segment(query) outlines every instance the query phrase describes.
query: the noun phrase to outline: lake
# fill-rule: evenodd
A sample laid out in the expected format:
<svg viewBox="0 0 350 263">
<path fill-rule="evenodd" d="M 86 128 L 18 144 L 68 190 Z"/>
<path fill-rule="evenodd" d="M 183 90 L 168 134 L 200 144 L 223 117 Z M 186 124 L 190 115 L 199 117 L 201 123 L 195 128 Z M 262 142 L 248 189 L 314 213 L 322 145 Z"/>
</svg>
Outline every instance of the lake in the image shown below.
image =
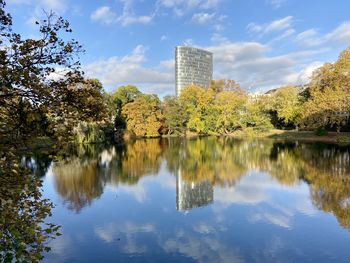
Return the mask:
<svg viewBox="0 0 350 263">
<path fill-rule="evenodd" d="M 79 147 L 56 162 L 49 161 L 41 155 L 28 158 L 23 162 L 43 179 L 43 197 L 51 200 L 56 205 L 47 221 L 61 226 L 60 231 L 62 235 L 49 242 L 52 251 L 44 254 L 43 262 L 339 262 L 350 262 L 350 147 L 317 143 L 283 142 L 268 140 L 238 140 L 230 138 L 205 137 L 185 140 L 180 138 L 138 140 L 117 146 L 88 145 Z"/>
</svg>

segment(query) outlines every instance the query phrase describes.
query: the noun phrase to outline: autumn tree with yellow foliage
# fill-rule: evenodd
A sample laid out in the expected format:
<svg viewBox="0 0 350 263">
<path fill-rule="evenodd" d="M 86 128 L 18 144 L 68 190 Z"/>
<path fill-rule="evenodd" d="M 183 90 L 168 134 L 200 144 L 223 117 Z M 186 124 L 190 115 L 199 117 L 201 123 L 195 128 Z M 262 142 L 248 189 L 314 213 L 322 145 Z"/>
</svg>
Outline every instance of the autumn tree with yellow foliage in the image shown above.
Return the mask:
<svg viewBox="0 0 350 263">
<path fill-rule="evenodd" d="M 309 89 L 310 98 L 305 104 L 305 109 L 306 109 L 304 122 L 305 126 L 310 128 L 317 127 L 335 127 L 339 133 L 342 126 L 348 122 L 350 115 L 350 49 L 346 48 L 339 56 L 338 60 L 334 64 L 327 63 L 313 73 L 313 74 Z"/>
</svg>

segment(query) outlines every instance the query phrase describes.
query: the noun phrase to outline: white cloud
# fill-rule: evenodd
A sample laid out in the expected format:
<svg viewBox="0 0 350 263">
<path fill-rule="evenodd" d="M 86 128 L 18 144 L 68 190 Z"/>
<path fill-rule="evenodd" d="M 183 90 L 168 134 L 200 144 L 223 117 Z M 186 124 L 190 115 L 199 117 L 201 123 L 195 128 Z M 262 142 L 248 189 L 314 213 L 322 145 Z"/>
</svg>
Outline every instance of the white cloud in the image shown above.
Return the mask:
<svg viewBox="0 0 350 263">
<path fill-rule="evenodd" d="M 322 35 L 319 32 L 319 31 L 313 28 L 302 32 L 298 34 L 295 40 L 300 46 L 307 47 L 311 47 L 323 45 L 331 45 L 331 44 L 348 46 L 350 42 L 350 21 L 343 21 L 340 25 L 330 32 L 326 34 Z"/>
<path fill-rule="evenodd" d="M 218 5 L 223 1 L 221 0 L 159 0 L 158 3 L 163 6 L 167 8 L 182 7 L 180 8 L 188 9 L 192 9 L 196 8 L 203 9 L 210 9 L 218 7 Z"/>
<path fill-rule="evenodd" d="M 271 46 L 262 44 L 257 42 L 240 42 L 236 43 L 227 41 L 216 45 L 203 47 L 214 53 L 214 79 L 222 78 L 235 79 L 246 89 L 253 89 L 250 91 L 257 91 L 256 89 L 262 91 L 283 85 L 292 84 L 296 84 L 294 80 L 299 80 L 302 78 L 294 75 L 300 71 L 299 66 L 312 62 L 312 58 L 317 54 L 325 52 L 325 49 L 300 51 L 277 56 L 269 55 L 269 51 L 271 50 Z"/>
<path fill-rule="evenodd" d="M 296 37 L 296 42 L 300 45 L 304 47 L 311 47 L 319 45 L 323 43 L 324 41 L 324 40 L 320 38 L 316 29 L 310 29 L 299 33 Z"/>
<path fill-rule="evenodd" d="M 186 38 L 183 42 L 183 45 L 188 46 L 195 46 L 195 43 L 193 39 L 189 38 L 187 40 Z"/>
<path fill-rule="evenodd" d="M 350 21 L 346 21 L 341 24 L 335 29 L 330 33 L 326 35 L 326 38 L 328 41 L 340 44 L 344 44 L 348 46 L 350 43 Z"/>
<path fill-rule="evenodd" d="M 160 39 L 161 41 L 165 41 L 169 38 L 165 35 L 162 35 Z"/>
<path fill-rule="evenodd" d="M 149 24 L 151 23 L 153 19 L 153 15 L 152 15 L 134 16 L 134 15 L 127 13 L 123 13 L 123 14 L 120 18 L 119 16 L 119 20 L 123 26 L 126 26 L 134 24 L 145 24 L 143 25 Z"/>
<path fill-rule="evenodd" d="M 10 4 L 21 5 L 25 4 L 26 5 L 31 6 L 38 10 L 42 11 L 42 9 L 43 9 L 47 11 L 53 11 L 57 13 L 64 13 L 68 8 L 68 1 L 66 0 L 12 0 L 7 2 Z"/>
<path fill-rule="evenodd" d="M 266 0 L 266 2 L 267 4 L 272 6 L 275 9 L 277 9 L 281 7 L 286 1 L 287 0 Z"/>
<path fill-rule="evenodd" d="M 218 33 L 214 33 L 211 38 L 211 41 L 215 43 L 223 43 L 228 42 L 228 39 L 220 34 Z"/>
<path fill-rule="evenodd" d="M 109 24 L 113 23 L 117 21 L 117 15 L 113 12 L 109 6 L 102 6 L 98 8 L 97 8 L 90 16 L 93 21 L 98 21 L 105 24 Z"/>
<path fill-rule="evenodd" d="M 202 1 L 202 2 L 200 7 L 204 9 L 208 9 L 217 8 L 222 2 L 222 0 L 206 0 Z"/>
<path fill-rule="evenodd" d="M 200 12 L 202 13 L 197 13 L 192 16 L 192 22 L 198 24 L 202 25 L 210 23 L 213 19 L 215 17 L 215 13 L 210 14 L 208 13 Z"/>
<path fill-rule="evenodd" d="M 144 91 L 149 93 L 168 94 L 173 93 L 174 77 L 174 72 L 168 72 L 166 68 L 146 67 L 142 64 L 146 61 L 145 54 L 145 46 L 139 45 L 129 54 L 122 57 L 118 57 L 114 56 L 106 59 L 101 59 L 84 66 L 84 70 L 88 76 L 97 77 L 105 86 L 114 88 L 121 85 L 132 84 L 139 86 Z"/>
<path fill-rule="evenodd" d="M 270 44 L 274 42 L 279 41 L 293 35 L 296 31 L 292 28 L 290 28 L 288 29 L 281 34 L 269 41 Z"/>
<path fill-rule="evenodd" d="M 261 24 L 252 23 L 248 24 L 247 28 L 250 33 L 257 33 L 262 35 L 274 32 L 291 29 L 292 27 L 293 17 L 291 16 L 286 16 L 286 17 L 276 20 L 273 21 L 269 23 Z"/>
<path fill-rule="evenodd" d="M 302 70 L 293 74 L 288 75 L 285 79 L 287 83 L 291 83 L 300 85 L 305 84 L 309 82 L 312 75 L 315 70 L 323 65 L 324 63 L 319 61 L 315 61 L 305 66 L 304 67 Z"/>
<path fill-rule="evenodd" d="M 164 8 L 171 9 L 175 15 L 180 17 L 193 10 L 207 10 L 214 9 L 218 8 L 222 0 L 158 0 L 157 5 L 160 7 Z"/>
<path fill-rule="evenodd" d="M 125 0 L 121 1 L 123 4 L 123 11 L 121 15 L 119 16 L 108 6 L 102 6 L 98 8 L 91 14 L 90 18 L 94 21 L 100 22 L 106 24 L 116 24 L 118 23 L 122 25 L 122 26 L 126 26 L 134 24 L 142 24 L 146 25 L 151 23 L 154 17 L 154 14 L 146 15 L 135 15 L 132 8 L 132 1 L 128 0 Z"/>
<path fill-rule="evenodd" d="M 156 4 L 157 15 L 168 15 L 167 12 L 169 9 L 176 17 L 180 17 L 189 16 L 190 21 L 195 24 L 204 25 L 211 23 L 211 27 L 210 28 L 216 31 L 220 31 L 224 29 L 224 21 L 227 17 L 219 13 L 220 5 L 225 0 L 158 0 Z"/>
<path fill-rule="evenodd" d="M 175 61 L 174 59 L 170 59 L 168 60 L 164 60 L 160 62 L 160 68 L 164 68 L 170 70 L 174 70 L 175 68 Z"/>
</svg>

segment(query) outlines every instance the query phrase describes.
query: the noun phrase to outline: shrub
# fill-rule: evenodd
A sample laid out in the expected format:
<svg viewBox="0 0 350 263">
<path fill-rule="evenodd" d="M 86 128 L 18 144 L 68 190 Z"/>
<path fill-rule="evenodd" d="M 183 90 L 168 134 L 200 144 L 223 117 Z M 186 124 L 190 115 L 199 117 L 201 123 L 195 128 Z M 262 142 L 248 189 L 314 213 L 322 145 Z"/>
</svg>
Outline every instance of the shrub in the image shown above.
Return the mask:
<svg viewBox="0 0 350 263">
<path fill-rule="evenodd" d="M 328 134 L 328 131 L 323 128 L 318 128 L 315 130 L 315 134 L 318 136 L 324 136 Z"/>
<path fill-rule="evenodd" d="M 112 126 L 107 124 L 103 124 L 91 123 L 81 122 L 74 130 L 74 141 L 79 144 L 90 143 L 100 143 L 108 141 L 113 134 L 113 130 Z"/>
</svg>

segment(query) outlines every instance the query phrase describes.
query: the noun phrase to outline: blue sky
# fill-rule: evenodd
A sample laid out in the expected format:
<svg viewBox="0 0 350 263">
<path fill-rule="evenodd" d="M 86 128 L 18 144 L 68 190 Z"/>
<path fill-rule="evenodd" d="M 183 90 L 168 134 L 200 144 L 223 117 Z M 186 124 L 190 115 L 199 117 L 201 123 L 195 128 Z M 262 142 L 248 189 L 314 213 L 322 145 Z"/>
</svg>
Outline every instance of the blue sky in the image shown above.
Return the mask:
<svg viewBox="0 0 350 263">
<path fill-rule="evenodd" d="M 38 37 L 38 32 L 33 21 L 41 17 L 44 10 L 52 10 L 69 20 L 73 29 L 72 37 L 80 41 L 86 52 L 81 58 L 84 70 L 88 76 L 99 78 L 108 92 L 121 85 L 134 84 L 144 92 L 157 94 L 161 96 L 175 94 L 174 74 L 174 46 L 179 45 L 189 45 L 210 50 L 214 53 L 214 79 L 225 78 L 234 79 L 240 83 L 243 88 L 251 92 L 260 92 L 283 85 L 306 83 L 313 70 L 326 62 L 336 61 L 339 52 L 350 45 L 350 0 L 161 0 L 7 0 L 7 9 L 13 16 L 15 29 L 27 37 Z"/>
</svg>

